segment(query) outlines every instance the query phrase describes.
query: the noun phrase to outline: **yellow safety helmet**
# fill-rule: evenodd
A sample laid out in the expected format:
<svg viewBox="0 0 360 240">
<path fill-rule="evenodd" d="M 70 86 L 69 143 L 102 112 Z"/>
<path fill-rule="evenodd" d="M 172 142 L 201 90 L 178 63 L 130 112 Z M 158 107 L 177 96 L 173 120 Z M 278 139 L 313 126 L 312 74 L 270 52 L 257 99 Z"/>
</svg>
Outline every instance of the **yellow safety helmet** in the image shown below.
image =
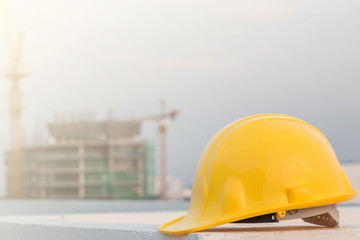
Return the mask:
<svg viewBox="0 0 360 240">
<path fill-rule="evenodd" d="M 225 127 L 215 134 L 205 148 L 199 161 L 193 185 L 190 207 L 186 215 L 163 225 L 159 227 L 159 231 L 168 234 L 186 234 L 228 223 L 237 222 L 270 222 L 286 219 L 301 218 L 310 223 L 328 226 L 336 226 L 338 222 L 338 214 L 335 203 L 353 199 L 358 192 L 352 189 L 350 182 L 340 165 L 333 149 L 324 135 L 314 127 L 304 121 L 290 116 L 277 114 L 262 114 L 243 118 Z"/>
</svg>

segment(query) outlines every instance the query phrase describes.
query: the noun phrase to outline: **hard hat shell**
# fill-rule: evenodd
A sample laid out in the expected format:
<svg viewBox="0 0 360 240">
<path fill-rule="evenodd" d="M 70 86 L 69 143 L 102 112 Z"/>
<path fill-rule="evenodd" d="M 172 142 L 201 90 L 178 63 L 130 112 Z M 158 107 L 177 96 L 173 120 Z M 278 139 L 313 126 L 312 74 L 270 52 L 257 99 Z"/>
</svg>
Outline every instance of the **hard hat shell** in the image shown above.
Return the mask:
<svg viewBox="0 0 360 240">
<path fill-rule="evenodd" d="M 277 114 L 262 114 L 243 118 L 225 127 L 215 134 L 205 148 L 199 161 L 193 185 L 190 207 L 186 215 L 163 225 L 159 227 L 159 231 L 168 234 L 185 234 L 236 221 L 266 214 L 294 209 L 306 208 L 336 203 L 351 199 L 356 196 L 357 191 L 353 190 L 348 178 L 342 169 L 330 144 L 324 135 L 314 127 L 304 121 L 290 116 Z"/>
</svg>

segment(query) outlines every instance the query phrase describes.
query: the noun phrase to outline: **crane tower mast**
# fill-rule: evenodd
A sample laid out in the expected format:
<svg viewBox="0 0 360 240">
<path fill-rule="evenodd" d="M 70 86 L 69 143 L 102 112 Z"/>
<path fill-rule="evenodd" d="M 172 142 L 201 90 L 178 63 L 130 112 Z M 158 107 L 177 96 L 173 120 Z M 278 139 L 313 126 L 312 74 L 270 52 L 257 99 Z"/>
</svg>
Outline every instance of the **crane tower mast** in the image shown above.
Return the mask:
<svg viewBox="0 0 360 240">
<path fill-rule="evenodd" d="M 8 46 L 10 54 L 11 62 L 10 70 L 7 72 L 6 77 L 10 79 L 11 83 L 9 99 L 10 107 L 9 111 L 10 115 L 10 148 L 8 162 L 8 196 L 11 198 L 22 198 L 24 193 L 23 184 L 23 144 L 21 123 L 22 105 L 21 106 L 22 99 L 20 85 L 19 83 L 22 78 L 26 76 L 23 66 L 22 57 L 23 35 L 19 30 L 15 40 L 12 38 L 10 22 L 7 13 L 5 2 L 2 2 L 2 7 L 7 39 L 8 41 Z"/>
<path fill-rule="evenodd" d="M 160 105 L 160 113 L 155 115 L 144 117 L 140 119 L 141 121 L 150 120 L 159 121 L 159 129 L 160 137 L 159 141 L 160 149 L 160 155 L 159 153 L 160 159 L 160 199 L 162 200 L 166 200 L 167 198 L 167 151 L 166 136 L 167 132 L 166 119 L 168 118 L 175 119 L 179 112 L 178 110 L 168 111 L 166 109 L 166 105 L 164 100 L 161 100 Z"/>
</svg>

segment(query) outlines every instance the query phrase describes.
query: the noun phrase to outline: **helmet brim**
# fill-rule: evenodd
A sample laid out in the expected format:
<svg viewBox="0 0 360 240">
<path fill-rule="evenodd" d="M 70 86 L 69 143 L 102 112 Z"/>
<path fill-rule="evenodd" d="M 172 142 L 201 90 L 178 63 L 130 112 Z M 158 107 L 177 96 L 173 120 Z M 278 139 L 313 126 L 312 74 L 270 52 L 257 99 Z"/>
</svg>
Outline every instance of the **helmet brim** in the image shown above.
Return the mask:
<svg viewBox="0 0 360 240">
<path fill-rule="evenodd" d="M 178 234 L 176 235 L 186 234 L 203 230 L 229 223 L 252 217 L 286 210 L 307 208 L 311 207 L 320 206 L 342 202 L 347 201 L 353 199 L 358 193 L 357 189 L 350 192 L 350 193 L 318 201 L 305 202 L 301 204 L 291 205 L 287 205 L 286 208 L 278 209 L 269 209 L 252 215 L 244 214 L 240 214 L 236 217 L 232 218 L 222 219 L 221 218 L 216 221 L 209 219 L 207 222 L 204 218 L 202 221 L 191 222 L 182 220 L 187 216 L 186 215 L 169 222 L 163 225 L 158 228 L 159 231 L 165 234 Z M 176 223 L 176 227 L 172 226 Z M 183 222 L 183 224 L 180 223 Z"/>
</svg>

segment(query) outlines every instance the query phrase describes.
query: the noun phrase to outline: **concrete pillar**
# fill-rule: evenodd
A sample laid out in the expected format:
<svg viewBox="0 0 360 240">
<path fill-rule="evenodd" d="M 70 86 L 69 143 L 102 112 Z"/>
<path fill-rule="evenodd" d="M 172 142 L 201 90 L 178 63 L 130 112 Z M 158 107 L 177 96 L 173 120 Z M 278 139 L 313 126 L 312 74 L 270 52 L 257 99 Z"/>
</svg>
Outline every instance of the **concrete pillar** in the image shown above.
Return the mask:
<svg viewBox="0 0 360 240">
<path fill-rule="evenodd" d="M 136 160 L 137 162 L 137 193 L 138 197 L 143 197 L 144 195 L 144 157 L 142 155 L 137 156 Z M 139 145 L 137 148 L 137 154 L 141 153 L 143 151 Z"/>
<path fill-rule="evenodd" d="M 85 148 L 83 144 L 80 144 L 78 149 L 79 163 L 79 168 L 78 166 L 79 174 L 79 179 L 78 190 L 79 198 L 85 198 Z"/>
</svg>

